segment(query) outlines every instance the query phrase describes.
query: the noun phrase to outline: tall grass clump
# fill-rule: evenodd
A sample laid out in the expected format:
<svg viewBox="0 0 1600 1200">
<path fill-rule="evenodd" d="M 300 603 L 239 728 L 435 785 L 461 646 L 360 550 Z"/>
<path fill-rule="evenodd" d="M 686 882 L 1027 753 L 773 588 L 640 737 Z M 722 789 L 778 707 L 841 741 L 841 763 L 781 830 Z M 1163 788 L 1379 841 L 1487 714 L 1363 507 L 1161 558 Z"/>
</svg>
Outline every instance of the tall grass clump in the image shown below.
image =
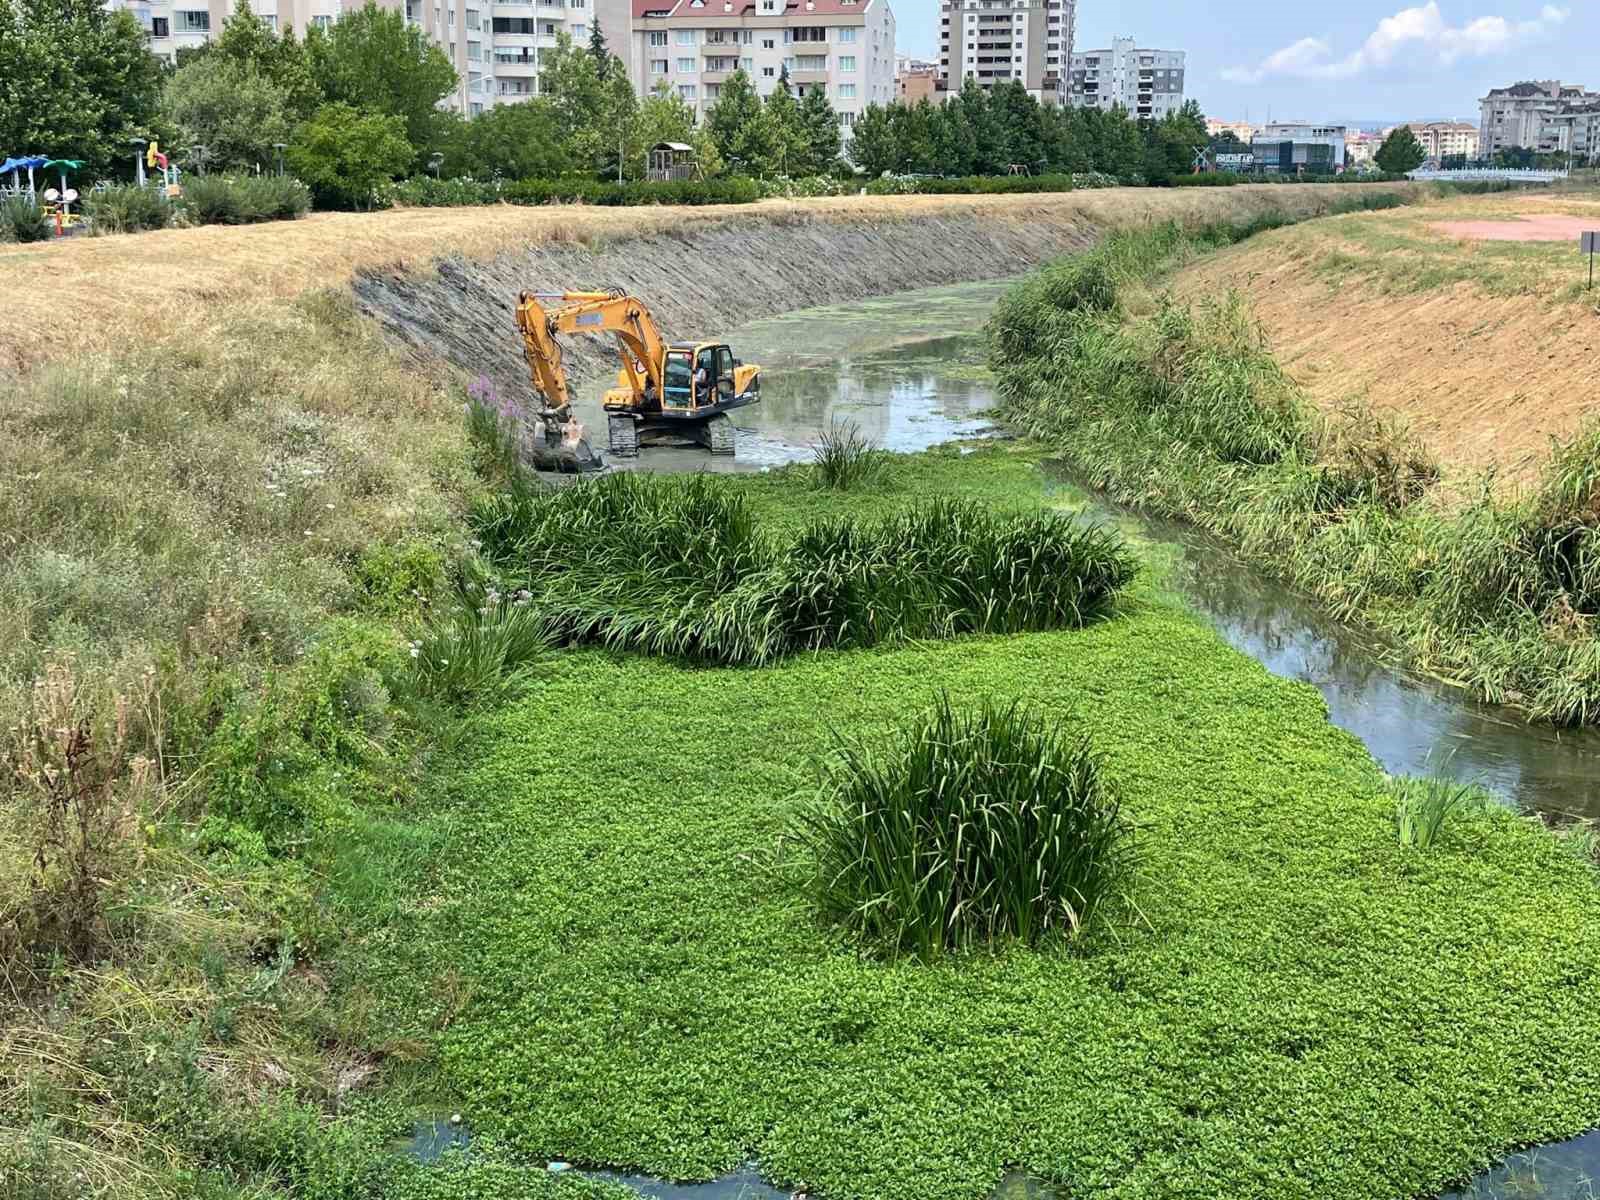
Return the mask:
<svg viewBox="0 0 1600 1200">
<path fill-rule="evenodd" d="M 1434 844 L 1451 816 L 1477 811 L 1494 802 L 1491 796 L 1475 785 L 1437 777 L 1396 777 L 1389 781 L 1389 789 L 1395 800 L 1397 827 L 1400 842 L 1407 847 L 1426 849 Z"/>
<path fill-rule="evenodd" d="M 9 241 L 23 243 L 29 243 L 47 240 L 53 234 L 53 225 L 42 207 L 27 196 L 10 196 L 0 203 L 0 242 Z"/>
<path fill-rule="evenodd" d="M 958 709 L 946 694 L 883 744 L 841 739 L 824 765 L 817 802 L 798 818 L 794 833 L 807 858 L 804 886 L 821 919 L 888 953 L 934 958 L 943 953 L 1072 937 L 1110 913 L 1128 892 L 1134 863 L 1132 840 L 1116 791 L 1087 738 L 1075 738 L 1023 708 L 986 701 L 972 709 Z"/>
<path fill-rule="evenodd" d="M 214 175 L 191 178 L 184 186 L 183 208 L 190 220 L 200 224 L 238 225 L 297 218 L 309 211 L 311 204 L 310 190 L 297 179 L 285 176 L 232 176 Z"/>
<path fill-rule="evenodd" d="M 488 581 L 472 577 L 457 579 L 454 590 L 409 641 L 409 659 L 397 681 L 397 696 L 460 707 L 502 700 L 518 689 L 547 658 L 554 640 L 543 618 L 531 605 L 531 594 L 525 588 L 506 594 Z"/>
<path fill-rule="evenodd" d="M 1136 570 L 1135 560 L 1116 535 L 1044 513 L 996 514 L 976 504 L 940 499 L 877 520 L 843 519 L 813 523 L 792 540 L 773 539 L 758 529 L 740 493 L 713 476 L 655 477 L 625 472 L 557 490 L 520 483 L 478 503 L 472 518 L 485 555 L 496 568 L 522 582 L 557 638 L 732 665 L 760 665 L 794 652 L 876 644 L 901 638 L 1075 627 L 1104 615 Z"/>
<path fill-rule="evenodd" d="M 173 205 L 156 189 L 125 185 L 119 185 L 89 192 L 83 198 L 83 210 L 96 234 L 132 233 L 165 228 L 172 223 Z"/>
<path fill-rule="evenodd" d="M 866 484 L 881 473 L 885 452 L 873 446 L 854 423 L 833 424 L 820 437 L 812 452 L 812 460 L 818 485 L 824 488 L 846 490 Z"/>
</svg>

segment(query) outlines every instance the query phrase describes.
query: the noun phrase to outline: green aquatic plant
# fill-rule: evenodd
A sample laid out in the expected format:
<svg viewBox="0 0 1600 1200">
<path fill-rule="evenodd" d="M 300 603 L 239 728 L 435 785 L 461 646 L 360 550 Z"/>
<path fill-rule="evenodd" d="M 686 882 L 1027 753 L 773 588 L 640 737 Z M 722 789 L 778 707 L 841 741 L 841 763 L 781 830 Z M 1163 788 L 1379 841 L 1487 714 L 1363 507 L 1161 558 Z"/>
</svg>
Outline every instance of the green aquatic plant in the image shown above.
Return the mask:
<svg viewBox="0 0 1600 1200">
<path fill-rule="evenodd" d="M 793 833 L 807 854 L 806 890 L 820 917 L 889 952 L 932 958 L 942 953 L 1076 935 L 1115 906 L 1130 885 L 1134 860 L 1130 827 L 1123 817 L 1117 795 L 1088 739 L 1067 732 L 1023 707 L 986 702 L 961 710 L 945 695 L 884 743 L 839 739 L 824 764 L 818 800 L 799 817 Z"/>
<path fill-rule="evenodd" d="M 1387 786 L 1394 797 L 1399 840 L 1406 846 L 1421 849 L 1432 847 L 1452 814 L 1473 812 L 1494 801 L 1482 789 L 1470 783 L 1461 783 L 1440 777 L 1394 777 Z"/>
<path fill-rule="evenodd" d="M 886 453 L 873 445 L 853 422 L 833 423 L 821 434 L 811 454 L 818 486 L 840 490 L 846 490 L 869 483 L 881 473 Z"/>
<path fill-rule="evenodd" d="M 1043 512 L 997 513 L 969 501 L 935 499 L 876 518 L 841 516 L 812 522 L 789 539 L 760 530 L 740 490 L 709 475 L 686 477 L 620 473 L 561 489 L 515 486 L 478 504 L 473 517 L 486 557 L 530 592 L 553 633 L 562 640 L 730 665 L 761 665 L 800 651 L 868 646 L 898 639 L 1078 627 L 1105 614 L 1138 566 L 1118 535 Z"/>
</svg>

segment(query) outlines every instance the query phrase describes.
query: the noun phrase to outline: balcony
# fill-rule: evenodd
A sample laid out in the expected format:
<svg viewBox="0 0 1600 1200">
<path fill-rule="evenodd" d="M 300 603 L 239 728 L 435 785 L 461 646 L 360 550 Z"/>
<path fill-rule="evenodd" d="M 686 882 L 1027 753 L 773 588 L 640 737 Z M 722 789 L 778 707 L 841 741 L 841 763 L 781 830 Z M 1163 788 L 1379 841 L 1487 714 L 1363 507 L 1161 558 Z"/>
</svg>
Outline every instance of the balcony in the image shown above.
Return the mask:
<svg viewBox="0 0 1600 1200">
<path fill-rule="evenodd" d="M 526 78 L 535 75 L 538 69 L 536 58 L 531 57 L 506 60 L 498 58 L 494 60 L 494 69 L 497 77 L 505 77 Z"/>
<path fill-rule="evenodd" d="M 698 76 L 699 80 L 707 85 L 719 85 L 728 81 L 734 72 L 730 70 L 705 70 Z"/>
<path fill-rule="evenodd" d="M 791 82 L 798 85 L 824 84 L 828 82 L 828 73 L 826 69 L 820 70 L 795 70 L 790 73 Z"/>
<path fill-rule="evenodd" d="M 537 16 L 536 6 L 531 3 L 496 3 L 492 5 L 491 12 L 493 17 L 534 20 Z"/>
</svg>

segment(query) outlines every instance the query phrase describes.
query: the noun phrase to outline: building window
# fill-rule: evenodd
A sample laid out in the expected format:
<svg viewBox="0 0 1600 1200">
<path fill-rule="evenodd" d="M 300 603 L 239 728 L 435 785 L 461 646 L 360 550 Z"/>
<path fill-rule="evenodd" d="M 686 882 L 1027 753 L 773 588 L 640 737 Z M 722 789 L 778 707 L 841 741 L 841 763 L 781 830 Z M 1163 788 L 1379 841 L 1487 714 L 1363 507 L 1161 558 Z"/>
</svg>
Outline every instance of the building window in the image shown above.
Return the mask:
<svg viewBox="0 0 1600 1200">
<path fill-rule="evenodd" d="M 681 29 L 675 31 L 675 41 L 677 45 L 684 46 L 693 46 L 696 42 L 696 31 L 693 29 Z"/>
<path fill-rule="evenodd" d="M 658 74 L 667 74 L 669 67 L 669 62 L 665 59 L 652 59 L 650 66 L 652 72 Z"/>
<path fill-rule="evenodd" d="M 754 34 L 752 30 L 743 30 L 741 39 L 742 44 L 749 45 L 753 44 L 754 38 Z"/>
<path fill-rule="evenodd" d="M 708 84 L 706 87 L 706 99 L 713 101 L 719 98 L 720 94 L 720 84 Z"/>
<path fill-rule="evenodd" d="M 334 18 L 330 15 L 320 15 L 311 17 L 311 24 L 316 28 L 326 29 L 330 28 Z"/>
<path fill-rule="evenodd" d="M 667 33 L 664 29 L 659 31 L 649 31 L 647 37 L 647 44 L 652 47 L 661 47 L 666 46 L 668 42 Z"/>
<path fill-rule="evenodd" d="M 794 69 L 803 72 L 816 72 L 827 71 L 827 59 L 825 55 L 801 55 L 794 60 Z"/>
<path fill-rule="evenodd" d="M 676 61 L 676 71 L 680 74 L 696 74 L 696 63 L 694 58 L 679 57 Z"/>
<path fill-rule="evenodd" d="M 484 106 L 481 102 L 472 102 L 469 106 L 469 113 L 473 116 L 477 116 L 482 114 Z"/>
<path fill-rule="evenodd" d="M 684 100 L 691 101 L 696 99 L 696 85 L 692 84 L 680 84 L 678 88 L 679 97 Z"/>
<path fill-rule="evenodd" d="M 174 14 L 178 19 L 178 31 L 184 33 L 199 32 L 208 32 L 210 28 L 210 14 L 208 10 L 179 10 Z"/>
<path fill-rule="evenodd" d="M 839 58 L 839 70 L 842 72 L 854 72 L 856 69 L 856 60 L 854 56 L 850 55 L 846 55 Z"/>
<path fill-rule="evenodd" d="M 775 68 L 768 66 L 762 68 L 762 76 L 765 78 L 770 78 L 774 77 L 776 73 Z"/>
<path fill-rule="evenodd" d="M 838 114 L 839 120 L 841 125 L 847 128 L 853 125 L 855 113 L 847 111 L 843 111 Z"/>
<path fill-rule="evenodd" d="M 151 35 L 155 38 L 165 38 L 170 36 L 170 29 L 169 18 L 165 17 L 152 17 Z"/>
<path fill-rule="evenodd" d="M 850 83 L 840 83 L 838 89 L 838 98 L 842 100 L 849 99 L 854 99 L 856 95 L 856 85 L 852 82 Z"/>
<path fill-rule="evenodd" d="M 574 41 L 582 41 L 586 39 L 588 34 L 587 25 L 580 23 L 571 26 L 571 35 Z"/>
<path fill-rule="evenodd" d="M 481 22 L 479 10 L 470 8 L 466 10 L 466 28 L 470 31 L 477 31 L 481 30 Z"/>
<path fill-rule="evenodd" d="M 857 38 L 857 31 L 856 27 L 850 26 L 838 27 L 838 33 L 837 42 L 846 44 L 856 42 Z"/>
<path fill-rule="evenodd" d="M 482 55 L 481 43 L 469 41 L 467 47 L 467 57 L 469 61 L 482 61 Z"/>
<path fill-rule="evenodd" d="M 753 68 L 753 59 L 749 58 L 742 58 L 740 64 L 740 68 L 748 74 Z"/>
<path fill-rule="evenodd" d="M 775 48 L 775 39 L 767 38 L 762 39 L 762 48 L 766 50 L 771 50 Z"/>
</svg>

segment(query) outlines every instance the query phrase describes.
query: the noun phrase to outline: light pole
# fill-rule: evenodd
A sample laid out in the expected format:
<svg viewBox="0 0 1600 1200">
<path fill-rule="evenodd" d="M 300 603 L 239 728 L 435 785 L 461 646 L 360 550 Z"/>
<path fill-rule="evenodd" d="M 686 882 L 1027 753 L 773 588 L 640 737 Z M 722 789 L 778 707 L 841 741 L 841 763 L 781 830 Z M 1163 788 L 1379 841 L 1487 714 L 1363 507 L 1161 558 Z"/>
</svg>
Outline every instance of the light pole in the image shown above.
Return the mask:
<svg viewBox="0 0 1600 1200">
<path fill-rule="evenodd" d="M 128 140 L 135 146 L 136 185 L 142 188 L 147 184 L 144 166 L 144 148 L 148 143 L 147 139 L 140 137 L 133 137 Z"/>
<path fill-rule="evenodd" d="M 444 156 L 441 152 L 434 152 L 430 157 L 428 165 L 435 175 L 436 181 L 440 180 L 440 172 Z"/>
<path fill-rule="evenodd" d="M 205 166 L 205 161 L 209 153 L 208 147 L 198 144 L 190 148 L 190 153 L 194 158 L 197 164 L 198 173 L 202 176 L 206 175 Z"/>
<path fill-rule="evenodd" d="M 274 143 L 273 145 L 277 153 L 277 173 L 281 178 L 284 174 L 284 151 L 286 147 L 286 143 Z"/>
</svg>

